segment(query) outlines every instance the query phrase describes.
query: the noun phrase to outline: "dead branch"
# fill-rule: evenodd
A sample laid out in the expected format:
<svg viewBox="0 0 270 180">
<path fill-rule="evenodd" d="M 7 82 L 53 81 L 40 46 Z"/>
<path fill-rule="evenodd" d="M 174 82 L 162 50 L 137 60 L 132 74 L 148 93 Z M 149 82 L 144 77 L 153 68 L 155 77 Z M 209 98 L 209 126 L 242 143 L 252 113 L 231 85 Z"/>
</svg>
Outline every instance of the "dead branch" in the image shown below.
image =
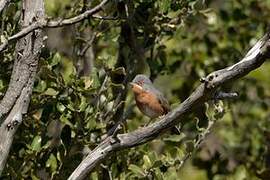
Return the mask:
<svg viewBox="0 0 270 180">
<path fill-rule="evenodd" d="M 119 134 L 115 137 L 109 136 L 87 155 L 87 156 L 79 165 L 70 176 L 68 180 L 79 180 L 84 178 L 91 171 L 102 161 L 113 153 L 113 152 L 140 145 L 152 140 L 167 130 L 180 122 L 187 114 L 191 113 L 193 109 L 199 106 L 212 99 L 218 87 L 224 84 L 240 78 L 244 76 L 253 70 L 261 66 L 270 56 L 270 31 L 264 37 L 259 40 L 241 61 L 233 65 L 223 69 L 210 73 L 207 77 L 203 79 L 203 83 L 180 105 L 158 121 L 146 127 L 143 127 L 132 132 L 124 134 Z"/>
</svg>

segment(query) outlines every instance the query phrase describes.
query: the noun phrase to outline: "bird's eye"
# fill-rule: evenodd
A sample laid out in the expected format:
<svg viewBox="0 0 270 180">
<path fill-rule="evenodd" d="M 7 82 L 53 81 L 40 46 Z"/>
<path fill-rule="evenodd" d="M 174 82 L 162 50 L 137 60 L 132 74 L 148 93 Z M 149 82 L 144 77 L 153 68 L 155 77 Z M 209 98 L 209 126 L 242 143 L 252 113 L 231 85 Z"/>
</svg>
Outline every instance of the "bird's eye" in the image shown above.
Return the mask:
<svg viewBox="0 0 270 180">
<path fill-rule="evenodd" d="M 143 80 L 140 80 L 136 83 L 139 85 L 143 85 Z"/>
</svg>

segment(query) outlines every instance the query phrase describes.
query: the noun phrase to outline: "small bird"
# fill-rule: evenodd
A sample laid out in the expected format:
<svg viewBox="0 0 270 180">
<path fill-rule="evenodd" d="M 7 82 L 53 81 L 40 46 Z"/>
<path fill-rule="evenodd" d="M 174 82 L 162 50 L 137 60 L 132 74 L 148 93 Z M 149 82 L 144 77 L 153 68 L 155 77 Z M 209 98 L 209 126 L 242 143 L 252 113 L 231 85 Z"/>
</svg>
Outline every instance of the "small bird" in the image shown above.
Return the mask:
<svg viewBox="0 0 270 180">
<path fill-rule="evenodd" d="M 151 118 L 151 119 L 167 114 L 170 110 L 170 106 L 167 100 L 161 92 L 157 89 L 154 86 L 150 79 L 146 76 L 142 74 L 138 74 L 140 75 L 136 75 L 136 76 L 130 84 L 131 84 L 132 88 L 132 90 L 134 93 L 136 104 L 142 113 Z"/>
<path fill-rule="evenodd" d="M 151 118 L 151 120 L 157 117 L 167 114 L 170 110 L 170 106 L 167 100 L 161 92 L 157 89 L 156 89 L 151 81 L 147 76 L 140 74 L 138 75 L 136 75 L 136 76 L 130 84 L 135 96 L 136 104 L 142 113 Z M 119 126 L 125 119 L 126 118 L 123 118 L 119 121 L 108 131 L 107 136 L 111 135 L 116 134 L 117 130 Z M 176 128 L 174 128 L 173 131 L 178 133 L 180 131 Z"/>
</svg>

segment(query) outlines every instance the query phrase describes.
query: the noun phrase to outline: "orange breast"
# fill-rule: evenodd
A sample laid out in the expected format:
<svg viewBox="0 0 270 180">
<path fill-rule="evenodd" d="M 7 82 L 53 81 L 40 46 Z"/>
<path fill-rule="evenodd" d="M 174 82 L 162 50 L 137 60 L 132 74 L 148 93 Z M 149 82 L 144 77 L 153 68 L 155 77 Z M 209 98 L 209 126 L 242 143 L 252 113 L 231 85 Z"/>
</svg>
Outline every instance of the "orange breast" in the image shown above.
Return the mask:
<svg viewBox="0 0 270 180">
<path fill-rule="evenodd" d="M 136 103 L 141 112 L 143 113 L 151 118 L 154 118 L 162 115 L 166 113 L 165 109 L 164 109 L 155 95 L 147 92 L 148 91 L 142 91 L 139 93 L 135 93 L 135 97 Z"/>
</svg>

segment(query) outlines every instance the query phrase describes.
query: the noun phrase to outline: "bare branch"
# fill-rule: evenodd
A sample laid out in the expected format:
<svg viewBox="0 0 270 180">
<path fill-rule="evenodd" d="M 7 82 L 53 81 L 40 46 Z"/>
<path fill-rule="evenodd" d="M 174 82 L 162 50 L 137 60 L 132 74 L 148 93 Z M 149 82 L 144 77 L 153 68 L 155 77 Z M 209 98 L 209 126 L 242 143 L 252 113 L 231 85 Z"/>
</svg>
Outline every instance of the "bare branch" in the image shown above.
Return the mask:
<svg viewBox="0 0 270 180">
<path fill-rule="evenodd" d="M 205 81 L 180 105 L 158 121 L 146 127 L 141 128 L 129 133 L 123 134 L 118 134 L 114 139 L 111 135 L 107 138 L 90 153 L 79 165 L 70 176 L 68 180 L 77 180 L 82 179 L 95 167 L 103 160 L 113 153 L 113 152 L 140 145 L 154 139 L 155 138 L 170 128 L 177 124 L 188 114 L 195 108 L 203 104 L 207 101 L 212 99 L 214 95 L 217 88 L 223 84 L 242 77 L 258 67 L 265 62 L 266 59 L 270 57 L 270 33 L 268 32 L 264 37 L 255 44 L 256 49 L 253 47 L 246 55 L 243 60 L 236 64 L 227 68 L 216 71 L 210 74 L 204 79 Z"/>
<path fill-rule="evenodd" d="M 27 111 L 30 100 L 31 95 L 37 68 L 39 56 L 43 45 L 43 39 L 42 30 L 35 30 L 34 32 L 30 33 L 26 36 L 18 41 L 16 45 L 15 52 L 15 60 L 12 74 L 8 89 L 3 99 L 0 104 L 0 114 L 1 118 L 2 116 L 9 112 L 9 113 L 1 124 L 0 129 L 0 177 L 4 168 L 14 136 L 19 124 L 23 121 L 22 117 Z M 33 19 L 41 20 L 45 18 L 44 4 L 43 0 L 23 0 L 24 15 L 21 20 L 21 26 L 27 26 L 31 23 Z"/>
<path fill-rule="evenodd" d="M 98 33 L 94 33 L 90 36 L 92 37 L 87 41 L 86 42 L 86 46 L 77 54 L 82 57 L 83 56 L 84 56 L 87 50 L 92 46 L 97 34 Z"/>
<path fill-rule="evenodd" d="M 238 97 L 238 93 L 234 92 L 230 92 L 228 93 L 220 91 L 217 91 L 213 97 L 214 100 L 230 99 L 237 98 Z"/>
<path fill-rule="evenodd" d="M 119 17 L 105 17 L 98 15 L 92 15 L 93 18 L 104 20 L 119 20 Z"/>
<path fill-rule="evenodd" d="M 5 7 L 9 4 L 10 0 L 1 0 L 0 3 L 0 14 L 2 12 Z"/>
<path fill-rule="evenodd" d="M 13 137 L 19 125 L 22 121 L 22 116 L 25 112 L 24 111 L 24 107 L 28 107 L 29 102 L 31 95 L 33 82 L 34 80 L 33 79 L 29 79 L 28 85 L 23 89 L 20 96 L 13 107 L 11 111 L 5 120 L 5 122 L 1 125 L 0 130 L 0 137 L 1 135 L 0 144 L 0 176 L 5 166 L 9 151 L 13 141 Z"/>
<path fill-rule="evenodd" d="M 88 10 L 81 14 L 71 18 L 65 19 L 53 20 L 49 20 L 41 19 L 34 22 L 30 25 L 22 29 L 21 31 L 14 35 L 6 39 L 0 46 L 0 52 L 4 50 L 7 47 L 8 43 L 9 42 L 20 38 L 24 36 L 37 29 L 46 28 L 55 28 L 63 26 L 70 25 L 77 23 L 91 16 L 101 10 L 104 5 L 109 1 L 107 0 L 103 0 L 102 2 L 93 8 L 89 10 Z"/>
<path fill-rule="evenodd" d="M 81 14 L 74 17 L 62 20 L 54 21 L 48 21 L 46 25 L 44 26 L 46 27 L 53 28 L 67 25 L 71 25 L 79 22 L 91 16 L 101 10 L 104 5 L 109 1 L 107 0 L 103 0 L 102 2 L 93 8 L 89 10 L 88 10 Z"/>
</svg>

